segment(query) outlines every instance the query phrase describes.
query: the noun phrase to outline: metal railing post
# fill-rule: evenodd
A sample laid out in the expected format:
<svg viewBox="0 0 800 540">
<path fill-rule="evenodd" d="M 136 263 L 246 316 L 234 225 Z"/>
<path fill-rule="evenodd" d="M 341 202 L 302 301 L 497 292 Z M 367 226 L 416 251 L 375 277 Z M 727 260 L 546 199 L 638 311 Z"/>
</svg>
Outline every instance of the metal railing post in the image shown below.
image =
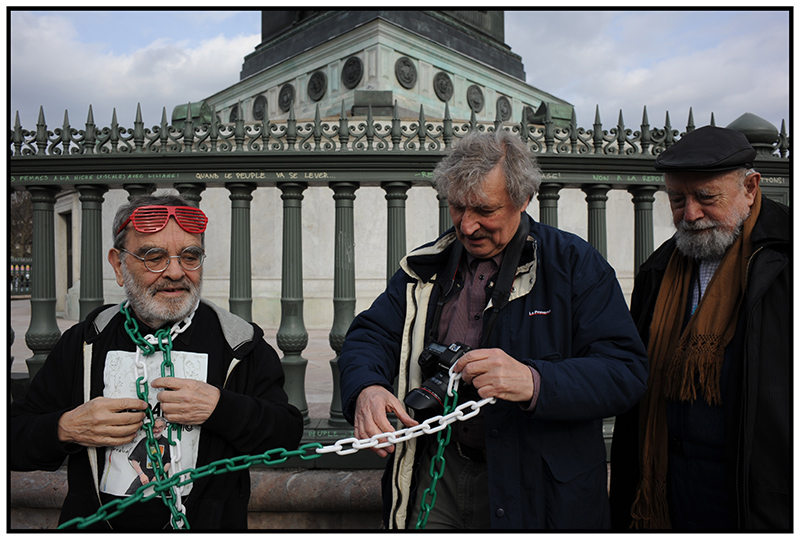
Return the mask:
<svg viewBox="0 0 800 540">
<path fill-rule="evenodd" d="M 638 272 L 640 267 L 652 253 L 654 248 L 653 205 L 655 199 L 654 194 L 658 191 L 658 186 L 643 185 L 645 186 L 633 186 L 627 189 L 631 193 L 634 206 L 634 277 Z"/>
<path fill-rule="evenodd" d="M 539 201 L 540 219 L 541 223 L 554 227 L 558 227 L 558 202 L 560 197 L 559 192 L 562 187 L 562 184 L 549 183 L 541 185 L 537 197 Z"/>
<path fill-rule="evenodd" d="M 32 357 L 26 360 L 30 379 L 33 379 L 60 337 L 61 333 L 56 321 L 55 248 L 54 210 L 57 188 L 32 186 L 27 188 L 32 195 L 33 211 L 33 261 L 31 271 L 31 317 L 29 327 L 25 337 L 26 344 L 33 353 Z"/>
<path fill-rule="evenodd" d="M 446 198 L 438 194 L 437 195 L 437 199 L 439 203 L 439 235 L 443 234 L 446 231 L 453 226 L 451 215 L 450 215 L 448 202 Z"/>
<path fill-rule="evenodd" d="M 388 282 L 399 266 L 399 262 L 407 252 L 406 237 L 406 201 L 408 197 L 407 192 L 411 187 L 411 182 L 389 182 L 382 184 L 382 188 L 386 191 L 387 209 L 387 257 L 386 278 Z"/>
<path fill-rule="evenodd" d="M 606 203 L 608 199 L 607 194 L 611 187 L 610 185 L 600 184 L 594 185 L 583 185 L 582 190 L 586 193 L 586 197 L 588 212 L 588 242 L 600 252 L 604 258 L 607 258 L 607 238 L 606 215 Z"/>
<path fill-rule="evenodd" d="M 104 193 L 109 190 L 107 186 L 97 185 L 77 185 L 82 211 L 81 226 L 80 284 L 79 311 L 80 320 L 83 321 L 90 312 L 104 304 L 103 289 L 103 264 L 106 258 L 102 252 L 102 206 L 104 199 Z"/>
<path fill-rule="evenodd" d="M 333 298 L 334 318 L 328 341 L 336 356 L 330 363 L 333 377 L 333 384 L 329 420 L 331 425 L 344 426 L 349 425 L 343 416 L 340 392 L 340 374 L 338 366 L 338 358 L 348 329 L 355 315 L 356 298 L 355 281 L 354 201 L 358 184 L 343 182 L 329 183 L 334 192 L 335 207 L 334 246 L 334 294 Z"/>
<path fill-rule="evenodd" d="M 305 374 L 308 361 L 300 355 L 308 343 L 308 334 L 304 324 L 303 313 L 302 218 L 301 212 L 302 208 L 303 191 L 307 188 L 307 184 L 290 182 L 278 185 L 282 193 L 283 209 L 282 281 L 281 292 L 281 322 L 276 336 L 277 344 L 284 354 L 282 362 L 286 378 L 284 387 L 291 403 L 301 411 L 305 423 L 309 423 L 308 409 L 305 391 Z"/>
<path fill-rule="evenodd" d="M 231 228 L 230 261 L 229 306 L 230 311 L 247 321 L 252 323 L 252 288 L 250 210 L 253 192 L 256 188 L 255 184 L 236 183 L 237 184 L 225 184 L 230 193 L 229 198 L 231 202 Z"/>
</svg>

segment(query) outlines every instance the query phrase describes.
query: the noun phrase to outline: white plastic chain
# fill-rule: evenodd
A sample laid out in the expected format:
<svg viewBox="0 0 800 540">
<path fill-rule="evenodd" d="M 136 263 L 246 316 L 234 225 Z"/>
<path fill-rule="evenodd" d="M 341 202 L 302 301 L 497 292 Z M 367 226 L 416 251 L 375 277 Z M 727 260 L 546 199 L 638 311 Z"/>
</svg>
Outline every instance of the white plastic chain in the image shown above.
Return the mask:
<svg viewBox="0 0 800 540">
<path fill-rule="evenodd" d="M 455 410 L 448 414 L 432 417 L 417 425 L 392 432 L 379 433 L 368 438 L 360 439 L 354 437 L 342 439 L 331 445 L 316 449 L 317 454 L 335 453 L 339 455 L 347 455 L 355 453 L 363 449 L 373 448 L 377 449 L 382 448 L 424 435 L 429 435 L 441 431 L 454 422 L 466 420 L 478 415 L 482 406 L 496 403 L 496 398 L 492 397 L 477 401 L 469 401 L 457 406 Z M 461 378 L 461 373 L 454 373 L 452 365 L 449 371 L 450 378 L 447 392 L 449 396 L 453 397 L 453 390 L 457 391 L 458 383 Z M 381 443 L 380 439 L 387 439 Z M 471 410 L 465 413 L 466 408 Z"/>
</svg>

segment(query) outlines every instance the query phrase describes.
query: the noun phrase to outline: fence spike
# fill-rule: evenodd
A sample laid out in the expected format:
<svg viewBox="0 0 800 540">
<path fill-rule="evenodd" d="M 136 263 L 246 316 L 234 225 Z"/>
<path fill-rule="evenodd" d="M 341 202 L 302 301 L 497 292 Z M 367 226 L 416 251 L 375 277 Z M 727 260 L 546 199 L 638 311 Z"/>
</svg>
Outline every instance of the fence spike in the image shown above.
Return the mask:
<svg viewBox="0 0 800 540">
<path fill-rule="evenodd" d="M 593 126 L 593 153 L 600 154 L 602 150 L 603 140 L 602 124 L 599 109 L 599 103 L 596 107 L 595 120 Z"/>
<path fill-rule="evenodd" d="M 785 119 L 782 119 L 778 148 L 779 148 L 779 154 L 781 158 L 785 157 L 788 151 L 789 147 L 788 138 L 785 123 Z"/>
<path fill-rule="evenodd" d="M 695 127 L 695 125 L 693 115 L 693 109 L 691 106 L 689 110 L 689 115 L 687 123 L 686 132 L 687 133 L 694 131 Z"/>
<path fill-rule="evenodd" d="M 144 123 L 142 118 L 141 109 L 141 104 L 137 102 L 137 108 L 136 115 L 134 123 L 134 144 L 135 152 L 141 152 L 144 145 Z"/>
<path fill-rule="evenodd" d="M 341 108 L 341 112 L 339 120 L 339 132 L 340 150 L 344 151 L 347 150 L 348 143 L 349 139 L 349 129 L 348 120 L 346 115 L 345 104 L 344 100 L 342 100 Z"/>
<path fill-rule="evenodd" d="M 646 106 L 644 106 L 643 113 L 641 128 L 640 141 L 641 146 L 643 154 L 647 154 L 652 140 L 650 130 L 648 115 Z"/>
<path fill-rule="evenodd" d="M 712 126 L 716 126 L 715 121 L 714 113 L 713 112 L 711 113 L 710 124 Z"/>
<path fill-rule="evenodd" d="M 395 98 L 393 106 L 392 123 L 391 131 L 392 150 L 397 151 L 401 149 L 402 132 L 401 125 L 401 121 L 399 117 L 397 101 Z"/>
<path fill-rule="evenodd" d="M 453 131 L 452 120 L 449 109 L 449 106 L 447 102 L 445 102 L 445 106 L 443 122 L 442 138 L 446 149 L 450 149 L 451 143 L 453 136 Z"/>
</svg>

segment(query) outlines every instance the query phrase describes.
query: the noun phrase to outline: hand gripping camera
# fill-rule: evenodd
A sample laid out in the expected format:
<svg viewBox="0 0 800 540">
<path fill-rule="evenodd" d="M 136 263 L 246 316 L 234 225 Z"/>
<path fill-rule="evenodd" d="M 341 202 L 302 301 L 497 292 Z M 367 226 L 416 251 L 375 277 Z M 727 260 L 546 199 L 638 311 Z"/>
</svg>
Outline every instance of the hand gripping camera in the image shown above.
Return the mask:
<svg viewBox="0 0 800 540">
<path fill-rule="evenodd" d="M 425 347 L 418 360 L 424 374 L 432 369 L 436 369 L 435 373 L 429 378 L 423 382 L 421 386 L 410 391 L 404 400 L 405 404 L 415 411 L 435 414 L 443 412 L 445 399 L 450 378 L 449 370 L 459 358 L 472 349 L 459 341 L 447 346 L 434 342 Z"/>
</svg>

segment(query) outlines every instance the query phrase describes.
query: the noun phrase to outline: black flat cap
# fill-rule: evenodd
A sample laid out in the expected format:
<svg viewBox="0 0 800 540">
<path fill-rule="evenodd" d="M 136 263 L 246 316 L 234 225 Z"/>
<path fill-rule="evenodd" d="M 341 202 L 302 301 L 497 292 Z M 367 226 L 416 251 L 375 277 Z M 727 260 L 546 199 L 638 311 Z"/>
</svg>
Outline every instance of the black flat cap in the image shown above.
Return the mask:
<svg viewBox="0 0 800 540">
<path fill-rule="evenodd" d="M 675 144 L 658 155 L 655 161 L 655 169 L 661 171 L 711 172 L 731 170 L 744 167 L 752 167 L 756 152 L 747 139 L 742 133 L 734 130 L 712 126 L 704 126 L 685 135 Z"/>
</svg>

